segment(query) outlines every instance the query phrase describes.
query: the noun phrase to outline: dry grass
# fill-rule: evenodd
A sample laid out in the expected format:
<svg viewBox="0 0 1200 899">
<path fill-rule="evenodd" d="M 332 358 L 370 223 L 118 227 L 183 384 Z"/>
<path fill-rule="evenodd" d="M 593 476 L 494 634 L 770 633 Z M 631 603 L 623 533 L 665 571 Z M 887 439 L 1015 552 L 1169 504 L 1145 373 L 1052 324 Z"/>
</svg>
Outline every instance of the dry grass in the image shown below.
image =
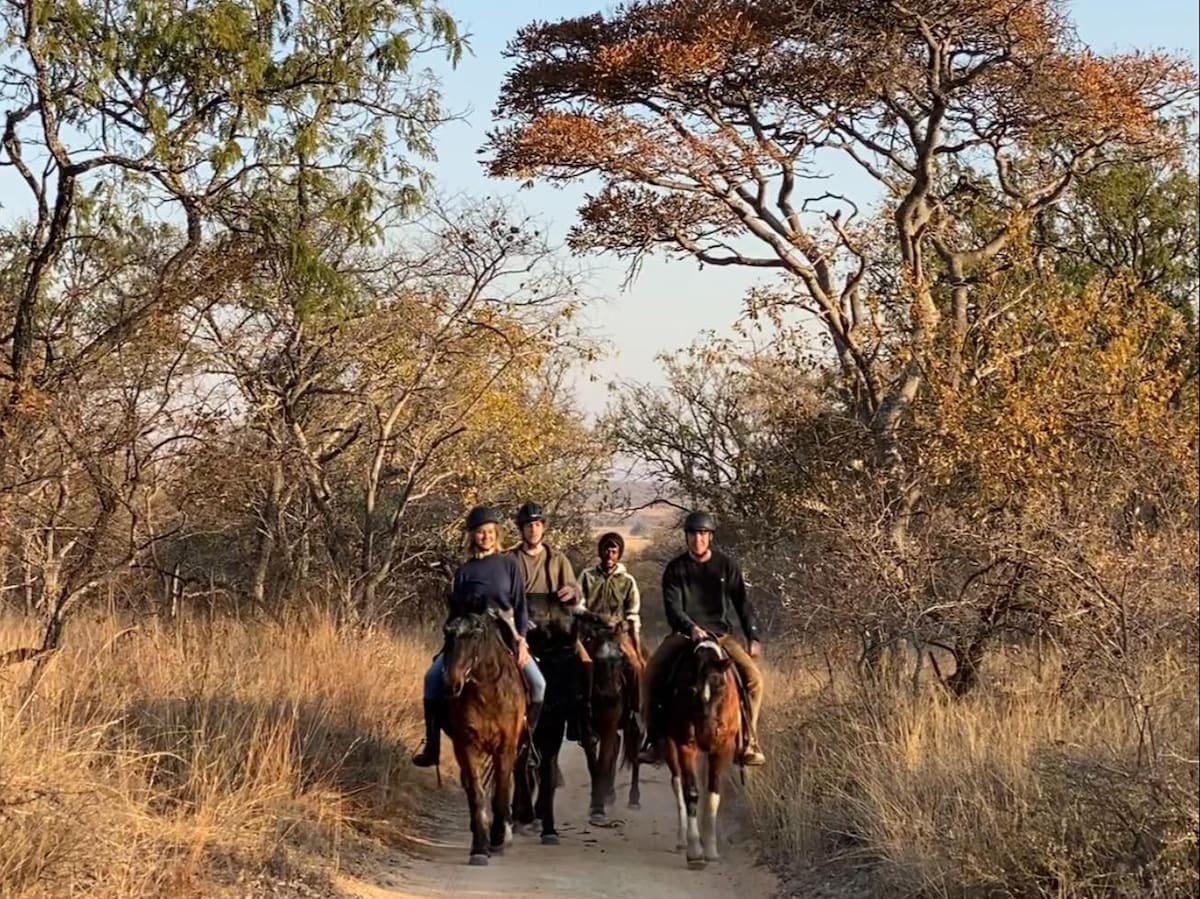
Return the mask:
<svg viewBox="0 0 1200 899">
<path fill-rule="evenodd" d="M 382 837 L 399 835 L 422 790 L 407 758 L 419 734 L 419 679 L 430 653 L 420 642 L 380 635 L 351 641 L 318 616 L 287 625 L 181 621 L 168 628 L 148 623 L 127 631 L 129 623 L 112 618 L 74 624 L 64 648 L 51 662 L 34 699 L 19 706 L 28 665 L 0 671 L 0 897 L 211 895 L 247 889 L 247 878 L 303 872 L 305 854 L 335 858 L 346 836 L 368 831 Z M 22 622 L 0 621 L 6 644 L 20 644 Z"/>
<path fill-rule="evenodd" d="M 769 688 L 774 696 L 763 718 L 770 763 L 750 784 L 753 812 L 770 854 L 803 866 L 833 858 L 870 868 L 875 894 L 932 897 L 1195 897 L 1199 890 L 1197 845 L 1200 738 L 1196 660 L 1165 656 L 1126 679 L 1124 686 L 1066 695 L 1051 678 L 1035 678 L 1018 655 L 988 664 L 1009 674 L 1007 682 L 957 702 L 933 693 L 915 698 L 902 688 L 869 691 L 830 673 L 840 666 L 796 660 L 776 664 Z"/>
</svg>

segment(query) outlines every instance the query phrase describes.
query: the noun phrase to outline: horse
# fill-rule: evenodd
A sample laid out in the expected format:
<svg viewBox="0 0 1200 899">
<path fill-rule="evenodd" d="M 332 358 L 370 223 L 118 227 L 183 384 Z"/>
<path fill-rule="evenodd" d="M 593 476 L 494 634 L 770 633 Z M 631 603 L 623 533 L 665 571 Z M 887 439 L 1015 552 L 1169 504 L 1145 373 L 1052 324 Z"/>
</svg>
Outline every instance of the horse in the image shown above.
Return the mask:
<svg viewBox="0 0 1200 899">
<path fill-rule="evenodd" d="M 558 757 L 564 741 L 567 720 L 579 698 L 580 669 L 575 650 L 574 623 L 570 612 L 556 602 L 531 595 L 529 613 L 532 626 L 527 635 L 529 649 L 548 683 L 544 704 L 530 740 L 521 755 L 512 815 L 521 827 L 532 828 L 536 819 L 541 822 L 541 842 L 545 845 L 556 845 L 561 841 L 555 826 L 554 800 L 558 782 Z"/>
<path fill-rule="evenodd" d="M 741 707 L 738 687 L 732 659 L 715 639 L 704 638 L 681 649 L 668 676 L 662 681 L 663 691 L 659 704 L 662 717 L 656 729 L 663 736 L 665 760 L 670 770 L 677 807 L 679 827 L 676 849 L 685 849 L 688 868 L 703 869 L 709 861 L 719 860 L 716 832 L 722 777 L 733 761 L 741 732 Z M 700 799 L 698 761 L 707 760 L 705 801 L 698 826 L 697 807 Z"/>
<path fill-rule="evenodd" d="M 469 865 L 488 865 L 490 855 L 502 853 L 506 845 L 512 843 L 512 805 L 515 766 L 525 730 L 526 710 L 525 685 L 510 644 L 512 632 L 507 623 L 495 615 L 471 613 L 454 619 L 445 625 L 445 682 L 447 690 L 446 728 L 453 745 L 470 814 L 472 834 Z M 487 790 L 491 786 L 491 808 L 489 817 Z"/>
<path fill-rule="evenodd" d="M 638 717 L 641 676 L 644 665 L 638 652 L 632 666 L 622 646 L 628 639 L 623 621 L 611 619 L 585 612 L 580 618 L 580 637 L 593 662 L 591 705 L 591 724 L 599 742 L 584 746 L 591 780 L 589 822 L 596 827 L 607 825 L 606 806 L 616 801 L 615 780 L 619 759 L 633 771 L 627 806 L 636 810 L 640 807 L 639 766 L 638 754 L 643 739 Z"/>
</svg>

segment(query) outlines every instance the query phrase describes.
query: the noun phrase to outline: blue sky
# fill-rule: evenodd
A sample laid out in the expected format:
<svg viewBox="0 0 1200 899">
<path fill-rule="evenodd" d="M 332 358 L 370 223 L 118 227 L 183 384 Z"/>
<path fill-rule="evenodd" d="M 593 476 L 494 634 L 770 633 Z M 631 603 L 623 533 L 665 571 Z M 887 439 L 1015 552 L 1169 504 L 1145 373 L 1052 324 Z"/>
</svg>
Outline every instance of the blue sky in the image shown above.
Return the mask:
<svg viewBox="0 0 1200 899">
<path fill-rule="evenodd" d="M 686 346 L 703 330 L 725 331 L 738 318 L 743 290 L 755 281 L 755 276 L 728 268 L 700 270 L 688 261 L 648 261 L 637 281 L 626 291 L 620 289 L 625 270 L 619 261 L 601 257 L 586 260 L 595 275 L 592 288 L 602 299 L 588 311 L 587 322 L 604 336 L 610 357 L 592 368 L 593 381 L 584 376 L 576 384 L 580 405 L 590 413 L 600 412 L 607 401 L 607 383 L 616 376 L 657 382 L 660 369 L 654 358 L 658 352 Z M 517 191 L 514 183 L 488 180 L 476 154 L 488 130 L 499 85 L 507 68 L 501 51 L 518 28 L 536 19 L 555 19 L 610 9 L 612 4 L 570 0 L 541 5 L 530 0 L 443 0 L 447 8 L 470 32 L 473 51 L 455 70 L 444 74 L 444 95 L 450 109 L 470 109 L 466 121 L 449 124 L 440 135 L 436 173 L 444 191 L 515 196 L 524 209 L 545 219 L 553 236 L 561 238 L 572 223 L 582 190 L 541 187 Z M 1141 0 L 1135 4 L 1116 0 L 1076 0 L 1068 4 L 1082 39 L 1099 51 L 1160 48 L 1196 57 L 1200 56 L 1200 11 L 1195 0 Z"/>
</svg>

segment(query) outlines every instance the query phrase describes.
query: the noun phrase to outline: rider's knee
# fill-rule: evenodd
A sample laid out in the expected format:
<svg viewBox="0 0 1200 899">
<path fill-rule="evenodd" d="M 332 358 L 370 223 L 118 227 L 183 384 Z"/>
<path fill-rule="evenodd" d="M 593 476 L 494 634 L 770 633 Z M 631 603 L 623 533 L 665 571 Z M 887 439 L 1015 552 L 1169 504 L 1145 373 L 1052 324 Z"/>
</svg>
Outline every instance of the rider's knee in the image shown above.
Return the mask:
<svg viewBox="0 0 1200 899">
<path fill-rule="evenodd" d="M 424 678 L 423 698 L 426 700 L 435 700 L 441 697 L 443 690 L 443 668 L 439 661 L 432 665 L 427 671 Z"/>
<path fill-rule="evenodd" d="M 532 702 L 543 702 L 545 697 L 546 689 L 546 682 L 544 676 L 541 672 L 536 663 L 531 660 L 522 670 L 525 677 L 530 688 L 531 698 Z"/>
</svg>

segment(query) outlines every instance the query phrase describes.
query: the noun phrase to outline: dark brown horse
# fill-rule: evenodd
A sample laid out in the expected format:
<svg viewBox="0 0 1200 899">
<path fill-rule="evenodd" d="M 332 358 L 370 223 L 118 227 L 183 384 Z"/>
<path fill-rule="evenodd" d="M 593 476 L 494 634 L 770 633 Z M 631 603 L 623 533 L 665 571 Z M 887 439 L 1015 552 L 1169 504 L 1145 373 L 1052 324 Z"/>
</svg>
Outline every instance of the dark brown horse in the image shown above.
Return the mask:
<svg viewBox="0 0 1200 899">
<path fill-rule="evenodd" d="M 704 639 L 682 648 L 663 684 L 664 693 L 659 699 L 661 719 L 655 729 L 664 736 L 664 756 L 671 773 L 679 819 L 679 835 L 676 848 L 685 850 L 688 867 L 702 868 L 710 861 L 718 859 L 716 828 L 722 778 L 731 765 L 739 741 L 741 720 L 739 695 L 732 660 L 715 639 Z M 704 805 L 699 817 L 701 761 L 706 761 Z"/>
<path fill-rule="evenodd" d="M 555 846 L 560 840 L 556 827 L 554 803 L 557 786 L 558 759 L 564 740 L 568 718 L 580 700 L 581 675 L 579 661 L 575 654 L 574 622 L 571 613 L 555 600 L 533 593 L 529 597 L 529 614 L 532 625 L 528 635 L 529 649 L 537 661 L 547 684 L 545 701 L 530 741 L 534 752 L 530 753 L 528 743 L 521 755 L 513 807 L 514 818 L 522 828 L 533 828 L 535 820 L 540 821 L 541 843 Z"/>
<path fill-rule="evenodd" d="M 591 723 L 598 742 L 584 745 L 591 780 L 590 823 L 601 827 L 607 823 L 606 806 L 615 802 L 615 779 L 620 755 L 632 774 L 628 803 L 631 809 L 640 808 L 639 766 L 638 752 L 642 742 L 642 733 L 638 718 L 640 687 L 644 664 L 639 653 L 633 650 L 624 622 L 589 613 L 580 616 L 579 636 L 593 663 L 591 702 Z"/>
<path fill-rule="evenodd" d="M 526 699 L 524 683 L 506 634 L 511 634 L 507 624 L 493 615 L 472 614 L 453 619 L 445 628 L 446 643 L 444 663 L 447 692 L 447 729 L 452 741 L 470 811 L 472 835 L 469 864 L 487 865 L 490 854 L 499 854 L 512 839 L 512 807 L 515 765 L 525 729 Z M 490 816 L 488 805 L 488 787 L 491 791 Z"/>
</svg>

